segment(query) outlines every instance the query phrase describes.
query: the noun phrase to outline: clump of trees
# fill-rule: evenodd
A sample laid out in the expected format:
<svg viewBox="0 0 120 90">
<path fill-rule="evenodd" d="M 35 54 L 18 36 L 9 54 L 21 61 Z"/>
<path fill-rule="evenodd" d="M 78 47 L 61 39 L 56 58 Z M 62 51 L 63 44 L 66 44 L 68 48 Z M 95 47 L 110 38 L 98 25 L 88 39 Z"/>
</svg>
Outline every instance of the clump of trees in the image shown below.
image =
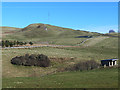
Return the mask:
<svg viewBox="0 0 120 90">
<path fill-rule="evenodd" d="M 22 45 L 26 45 L 27 43 L 28 42 L 16 41 L 3 40 L 1 43 L 1 46 L 4 47 L 10 47 Z M 30 45 L 33 45 L 33 42 L 29 42 Z"/>
<path fill-rule="evenodd" d="M 101 65 L 94 60 L 90 60 L 88 61 L 80 62 L 76 64 L 73 66 L 65 68 L 66 71 L 77 71 L 90 70 L 97 68 L 101 67 L 99 66 Z"/>
<path fill-rule="evenodd" d="M 42 54 L 37 54 L 39 55 L 34 54 L 28 55 L 30 54 L 26 54 L 23 56 L 17 56 L 11 59 L 11 63 L 17 65 L 30 66 L 35 66 L 46 67 L 50 66 L 50 60 L 47 56 Z"/>
</svg>

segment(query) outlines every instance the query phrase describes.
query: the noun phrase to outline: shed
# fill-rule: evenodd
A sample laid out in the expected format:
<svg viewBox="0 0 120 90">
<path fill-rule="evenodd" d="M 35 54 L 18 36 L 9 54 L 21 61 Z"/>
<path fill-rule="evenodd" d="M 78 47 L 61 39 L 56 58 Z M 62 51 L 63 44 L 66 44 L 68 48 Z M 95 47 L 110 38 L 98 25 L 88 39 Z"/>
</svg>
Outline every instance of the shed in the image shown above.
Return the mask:
<svg viewBox="0 0 120 90">
<path fill-rule="evenodd" d="M 101 65 L 104 66 L 112 66 L 117 65 L 117 60 L 119 59 L 108 59 L 104 60 L 101 60 Z"/>
</svg>

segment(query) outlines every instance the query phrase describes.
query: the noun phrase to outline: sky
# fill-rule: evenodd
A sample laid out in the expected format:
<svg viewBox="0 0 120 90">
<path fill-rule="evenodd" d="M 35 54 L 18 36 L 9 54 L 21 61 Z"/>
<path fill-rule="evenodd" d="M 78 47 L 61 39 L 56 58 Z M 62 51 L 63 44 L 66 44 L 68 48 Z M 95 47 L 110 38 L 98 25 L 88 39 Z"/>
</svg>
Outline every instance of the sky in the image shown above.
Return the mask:
<svg viewBox="0 0 120 90">
<path fill-rule="evenodd" d="M 107 33 L 112 29 L 116 31 L 118 30 L 118 3 L 116 2 L 3 2 L 2 5 L 2 26 L 6 26 L 23 28 L 29 25 L 30 24 L 37 23 L 41 23 L 53 25 L 67 28 L 71 28 L 77 30 L 83 30 L 87 31 L 103 33 Z"/>
</svg>

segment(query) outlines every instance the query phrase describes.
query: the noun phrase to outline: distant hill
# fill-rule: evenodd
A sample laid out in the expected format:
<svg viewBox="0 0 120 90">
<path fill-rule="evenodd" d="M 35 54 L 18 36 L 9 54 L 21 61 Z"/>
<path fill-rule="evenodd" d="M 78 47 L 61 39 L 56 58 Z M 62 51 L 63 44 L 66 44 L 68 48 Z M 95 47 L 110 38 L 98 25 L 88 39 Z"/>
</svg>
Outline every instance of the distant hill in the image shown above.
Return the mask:
<svg viewBox="0 0 120 90">
<path fill-rule="evenodd" d="M 2 34 L 9 34 L 14 33 L 20 30 L 21 30 L 21 28 L 11 27 L 3 26 L 5 27 L 0 27 L 0 30 L 2 30 Z"/>
<path fill-rule="evenodd" d="M 12 40 L 27 41 L 33 41 L 35 43 L 44 43 L 53 44 L 72 45 L 76 45 L 76 44 L 81 42 L 85 39 L 87 38 L 76 38 L 74 37 L 89 36 L 93 37 L 96 36 L 111 36 L 108 34 L 103 34 L 95 32 L 91 32 L 80 30 L 76 30 L 68 28 L 61 27 L 57 26 L 49 25 L 50 24 L 34 23 L 36 24 L 31 24 L 24 28 L 19 28 L 7 27 L 3 27 L 3 32 L 4 34 L 7 33 L 7 35 L 3 37 L 3 40 Z"/>
<path fill-rule="evenodd" d="M 66 28 L 55 26 L 50 25 L 46 24 L 36 23 L 38 24 L 31 24 L 26 27 L 21 29 L 19 28 L 12 28 L 10 27 L 4 28 L 3 32 L 5 29 L 5 31 L 9 29 L 11 33 L 11 30 L 14 31 L 16 30 L 18 32 L 15 32 L 16 35 L 20 35 L 25 37 L 26 38 L 33 38 L 48 37 L 59 37 L 57 38 L 62 37 L 72 37 L 82 35 L 101 35 L 99 33 L 89 32 L 87 31 L 75 30 L 68 28 Z"/>
</svg>

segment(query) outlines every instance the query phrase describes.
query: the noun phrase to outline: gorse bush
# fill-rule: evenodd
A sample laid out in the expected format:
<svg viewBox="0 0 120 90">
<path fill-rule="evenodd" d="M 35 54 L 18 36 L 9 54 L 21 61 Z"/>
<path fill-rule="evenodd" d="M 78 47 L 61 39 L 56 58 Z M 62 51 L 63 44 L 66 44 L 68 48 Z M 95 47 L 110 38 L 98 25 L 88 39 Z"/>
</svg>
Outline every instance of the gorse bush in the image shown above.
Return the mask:
<svg viewBox="0 0 120 90">
<path fill-rule="evenodd" d="M 31 66 L 35 66 L 46 67 L 50 66 L 50 62 L 49 58 L 45 55 L 41 54 L 36 55 L 34 54 L 29 55 L 29 54 L 24 55 L 26 56 L 18 56 L 20 57 L 17 56 L 13 58 L 12 57 L 11 63 L 17 65 Z"/>
<path fill-rule="evenodd" d="M 101 65 L 99 64 L 95 61 L 93 60 L 91 60 L 89 61 L 80 62 L 71 67 L 68 67 L 64 69 L 67 71 L 77 71 L 90 70 L 97 68 Z"/>
</svg>

